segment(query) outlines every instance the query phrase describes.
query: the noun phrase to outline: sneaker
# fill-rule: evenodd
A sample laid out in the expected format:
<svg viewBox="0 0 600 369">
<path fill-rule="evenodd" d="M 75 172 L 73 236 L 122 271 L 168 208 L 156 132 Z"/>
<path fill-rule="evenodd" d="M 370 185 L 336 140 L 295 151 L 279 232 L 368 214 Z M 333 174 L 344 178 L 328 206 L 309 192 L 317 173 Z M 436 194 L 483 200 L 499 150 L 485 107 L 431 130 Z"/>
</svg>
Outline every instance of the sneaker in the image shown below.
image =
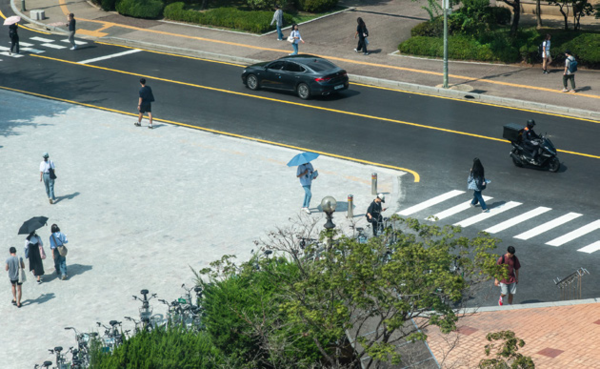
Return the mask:
<svg viewBox="0 0 600 369">
<path fill-rule="evenodd" d="M 574 89 L 569 92 L 575 94 L 576 92 Z"/>
<path fill-rule="evenodd" d="M 71 47 L 70 50 L 75 50 L 75 47 Z"/>
<path fill-rule="evenodd" d="M 50 204 L 53 204 L 53 199 L 50 198 L 49 201 Z"/>
<path fill-rule="evenodd" d="M 547 70 L 545 70 L 544 69 L 543 74 L 549 74 Z"/>
<path fill-rule="evenodd" d="M 148 126 L 149 129 L 153 129 L 153 126 L 151 125 Z"/>
<path fill-rule="evenodd" d="M 476 206 L 476 204 L 470 203 L 470 207 L 475 208 Z"/>
<path fill-rule="evenodd" d="M 567 92 L 570 91 L 566 88 L 563 88 L 562 91 L 563 92 Z"/>
<path fill-rule="evenodd" d="M 481 213 L 489 213 L 489 209 L 485 209 L 481 211 L 483 212 Z"/>
<path fill-rule="evenodd" d="M 500 296 L 498 303 L 499 306 L 503 306 L 503 303 L 502 296 Z"/>
<path fill-rule="evenodd" d="M 367 52 L 364 53 L 365 56 L 370 54 Z"/>
<path fill-rule="evenodd" d="M 42 284 L 42 280 L 41 279 L 37 281 L 39 283 L 37 284 Z"/>
<path fill-rule="evenodd" d="M 61 279 L 64 280 L 68 279 L 67 278 L 67 275 L 65 274 L 63 274 Z"/>
<path fill-rule="evenodd" d="M 283 39 L 278 38 L 277 41 L 283 41 Z"/>
<path fill-rule="evenodd" d="M 135 122 L 134 125 L 140 127 L 141 127 L 141 123 L 139 122 Z"/>
<path fill-rule="evenodd" d="M 358 51 L 355 47 L 354 50 L 357 54 L 358 52 Z"/>
<path fill-rule="evenodd" d="M 311 212 L 309 208 L 303 208 L 301 209 L 307 213 L 307 214 L 311 214 Z"/>
</svg>

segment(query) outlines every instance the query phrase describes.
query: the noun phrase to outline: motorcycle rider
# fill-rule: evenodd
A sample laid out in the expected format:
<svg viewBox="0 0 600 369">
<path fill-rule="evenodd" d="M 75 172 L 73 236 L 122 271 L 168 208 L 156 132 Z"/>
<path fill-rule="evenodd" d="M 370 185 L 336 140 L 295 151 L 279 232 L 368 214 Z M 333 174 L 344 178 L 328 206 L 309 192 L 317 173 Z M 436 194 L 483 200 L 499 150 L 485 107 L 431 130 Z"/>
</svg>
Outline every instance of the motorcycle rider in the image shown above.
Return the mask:
<svg viewBox="0 0 600 369">
<path fill-rule="evenodd" d="M 536 125 L 535 120 L 531 119 L 527 121 L 527 125 L 523 130 L 523 145 L 526 152 L 533 161 L 537 161 L 538 151 L 540 143 L 540 136 L 533 131 L 533 127 Z"/>
</svg>

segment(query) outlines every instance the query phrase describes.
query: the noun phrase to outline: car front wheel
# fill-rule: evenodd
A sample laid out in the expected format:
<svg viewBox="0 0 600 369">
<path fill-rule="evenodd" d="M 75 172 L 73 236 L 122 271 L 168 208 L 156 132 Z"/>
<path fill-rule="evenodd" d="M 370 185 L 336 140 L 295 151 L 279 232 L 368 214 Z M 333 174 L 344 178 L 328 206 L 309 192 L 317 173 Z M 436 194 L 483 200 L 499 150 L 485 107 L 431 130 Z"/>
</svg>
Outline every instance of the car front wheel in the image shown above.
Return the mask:
<svg viewBox="0 0 600 369">
<path fill-rule="evenodd" d="M 306 100 L 310 98 L 310 90 L 308 85 L 304 83 L 302 83 L 297 86 L 297 93 L 300 98 L 304 100 Z"/>
<path fill-rule="evenodd" d="M 252 90 L 257 90 L 259 87 L 258 79 L 256 75 L 252 74 L 251 74 L 247 76 L 247 78 L 246 83 L 248 88 Z"/>
</svg>

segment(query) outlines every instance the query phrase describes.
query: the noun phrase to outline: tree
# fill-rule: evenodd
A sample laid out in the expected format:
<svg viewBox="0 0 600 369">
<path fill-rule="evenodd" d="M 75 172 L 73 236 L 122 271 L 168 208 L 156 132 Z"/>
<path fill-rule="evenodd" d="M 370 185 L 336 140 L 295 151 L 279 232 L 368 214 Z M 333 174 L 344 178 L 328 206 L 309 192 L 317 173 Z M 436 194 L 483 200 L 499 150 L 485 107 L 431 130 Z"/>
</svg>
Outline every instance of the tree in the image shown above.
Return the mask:
<svg viewBox="0 0 600 369">
<path fill-rule="evenodd" d="M 487 344 L 485 347 L 485 353 L 488 357 L 494 350 L 493 359 L 482 359 L 479 364 L 479 368 L 484 369 L 500 369 L 504 368 L 521 369 L 532 369 L 536 367 L 531 357 L 523 356 L 518 350 L 526 345 L 523 340 L 516 337 L 514 332 L 510 331 L 501 331 L 499 332 L 487 334 L 486 339 L 490 342 L 502 340 L 505 341 L 497 346 L 493 343 Z"/>
<path fill-rule="evenodd" d="M 539 29 L 543 26 L 541 16 L 541 0 L 536 0 L 536 14 L 537 28 Z"/>
<path fill-rule="evenodd" d="M 284 363 L 288 360 L 282 357 L 296 348 L 292 343 L 302 340 L 306 346 L 310 342 L 319 356 L 315 363 L 328 368 L 355 367 L 362 362 L 367 368 L 377 367 L 382 363 L 399 363 L 402 359 L 395 349 L 400 340 L 426 340 L 421 330 L 430 325 L 438 326 L 443 333 L 455 330 L 460 314 L 456 309 L 482 282 L 502 273 L 503 269 L 496 265 L 496 256 L 492 254 L 499 240 L 482 233 L 475 238 L 459 237 L 460 227 L 421 224 L 415 219 L 403 219 L 394 216 L 396 227 L 364 244 L 334 231 L 321 232 L 321 240 L 329 242 L 308 244 L 303 250 L 298 246 L 297 235 L 310 236 L 313 225 L 299 225 L 271 233 L 269 239 L 258 245 L 272 250 L 277 257 L 254 259 L 239 266 L 214 263 L 211 269 L 200 271 L 213 281 L 245 278 L 245 273 L 261 273 L 277 284 L 276 298 L 264 302 L 265 308 L 252 314 L 238 304 L 235 308 L 247 325 L 241 331 L 258 339 L 258 348 L 264 352 L 253 357 L 269 357 L 263 362 Z M 409 331 L 402 328 L 413 319 L 420 330 Z M 280 315 L 276 320 L 271 316 L 273 311 Z M 270 329 L 265 329 L 265 321 L 269 321 Z"/>
<path fill-rule="evenodd" d="M 594 14 L 594 9 L 592 5 L 586 0 L 574 0 L 573 3 L 574 30 L 580 30 L 580 18 L 583 16 L 588 16 Z"/>
<path fill-rule="evenodd" d="M 553 4 L 554 6 L 558 6 L 561 14 L 563 15 L 564 21 L 565 30 L 568 30 L 568 22 L 569 8 L 568 3 L 569 5 L 570 0 L 548 0 L 549 4 Z"/>
<path fill-rule="evenodd" d="M 520 0 L 511 0 L 513 1 L 505 0 L 501 0 L 505 3 L 511 7 L 513 11 L 513 19 L 510 32 L 511 36 L 515 37 L 518 31 L 518 26 L 519 24 L 521 7 Z M 555 0 L 548 0 L 551 1 L 557 1 Z"/>
</svg>

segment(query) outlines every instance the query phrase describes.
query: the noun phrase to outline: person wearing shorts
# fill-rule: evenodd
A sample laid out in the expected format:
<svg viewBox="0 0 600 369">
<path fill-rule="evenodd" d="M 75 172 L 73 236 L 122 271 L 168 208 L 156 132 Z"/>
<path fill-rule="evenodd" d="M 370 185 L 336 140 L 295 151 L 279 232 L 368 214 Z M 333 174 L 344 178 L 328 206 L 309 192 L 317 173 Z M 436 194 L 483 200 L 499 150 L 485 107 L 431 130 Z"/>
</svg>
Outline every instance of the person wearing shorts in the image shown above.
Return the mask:
<svg viewBox="0 0 600 369">
<path fill-rule="evenodd" d="M 501 280 L 495 279 L 495 285 L 501 287 L 501 294 L 498 303 L 499 307 L 504 305 L 504 297 L 508 294 L 508 303 L 512 305 L 513 301 L 513 296 L 516 294 L 519 274 L 520 264 L 519 260 L 515 255 L 515 249 L 512 245 L 507 248 L 507 253 L 498 259 L 497 264 L 500 265 L 504 265 L 507 270 L 507 277 Z"/>
<path fill-rule="evenodd" d="M 149 120 L 149 124 L 148 128 L 152 129 L 153 127 L 152 120 L 151 103 L 154 102 L 154 99 L 152 91 L 150 87 L 146 85 L 146 81 L 144 77 L 140 79 L 141 88 L 139 91 L 139 95 L 138 108 L 139 114 L 138 121 L 134 124 L 139 127 L 141 126 L 141 122 L 144 114 L 148 114 Z"/>
<path fill-rule="evenodd" d="M 19 278 L 19 268 L 25 269 L 25 265 L 23 259 L 16 256 L 16 248 L 11 246 L 9 250 L 10 256 L 6 261 L 6 271 L 8 271 L 8 275 L 10 282 L 12 286 L 12 292 L 13 298 L 12 303 L 19 308 L 21 307 L 22 288 L 21 285 L 23 284 L 18 282 Z"/>
</svg>

